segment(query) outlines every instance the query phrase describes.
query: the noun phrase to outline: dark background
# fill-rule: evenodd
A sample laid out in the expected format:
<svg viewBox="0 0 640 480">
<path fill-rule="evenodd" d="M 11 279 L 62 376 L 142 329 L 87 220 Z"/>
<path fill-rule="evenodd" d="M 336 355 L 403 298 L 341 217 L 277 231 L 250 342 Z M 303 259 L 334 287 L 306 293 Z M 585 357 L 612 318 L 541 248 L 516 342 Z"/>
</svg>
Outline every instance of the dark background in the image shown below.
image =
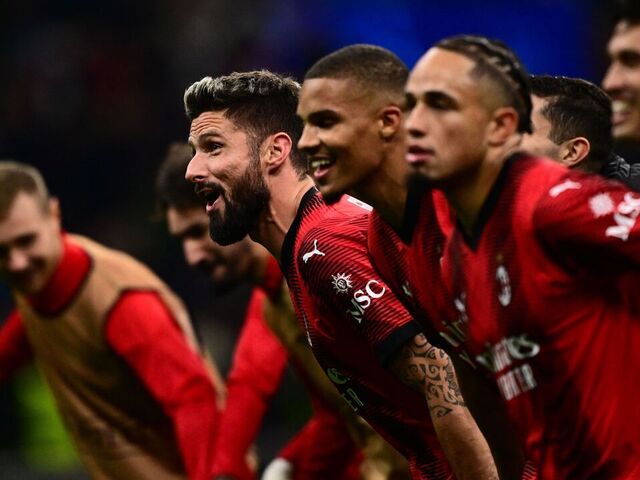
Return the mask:
<svg viewBox="0 0 640 480">
<path fill-rule="evenodd" d="M 115 1 L 92 2 L 76 0 L 43 1 L 19 0 L 0 2 L 0 157 L 28 162 L 41 169 L 53 193 L 61 199 L 65 228 L 127 251 L 146 262 L 186 300 L 223 370 L 227 369 L 232 341 L 242 319 L 248 286 L 226 297 L 213 294 L 204 279 L 195 276 L 184 267 L 179 247 L 167 237 L 164 225 L 153 221 L 153 185 L 156 168 L 169 142 L 187 138 L 188 125 L 182 110 L 182 93 L 189 84 L 205 76 L 264 67 L 299 78 L 318 57 L 349 43 L 375 43 L 395 51 L 410 67 L 435 40 L 457 33 L 475 33 L 500 38 L 516 49 L 531 72 L 577 76 L 599 83 L 606 65 L 605 45 L 609 30 L 607 2 L 594 0 L 450 1 L 329 1 L 239 0 L 219 2 L 201 0 Z M 289 388 L 270 418 L 271 427 L 262 434 L 260 445 L 267 456 L 273 455 L 304 414 L 304 408 L 284 408 L 301 402 L 302 394 Z M 0 389 L 0 454 L 0 477 L 10 478 L 7 468 L 22 440 L 20 422 L 14 412 L 18 400 L 10 387 Z M 8 292 L 0 285 L 0 315 L 11 307 Z"/>
</svg>

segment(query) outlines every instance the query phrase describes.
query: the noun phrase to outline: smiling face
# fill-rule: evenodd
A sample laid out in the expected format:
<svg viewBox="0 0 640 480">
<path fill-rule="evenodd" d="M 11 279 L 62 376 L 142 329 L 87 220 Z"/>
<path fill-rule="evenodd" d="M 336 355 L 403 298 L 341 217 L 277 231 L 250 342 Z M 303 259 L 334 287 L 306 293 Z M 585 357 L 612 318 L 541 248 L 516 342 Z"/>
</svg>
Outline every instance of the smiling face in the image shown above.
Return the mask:
<svg viewBox="0 0 640 480">
<path fill-rule="evenodd" d="M 613 120 L 613 134 L 616 139 L 640 142 L 640 23 L 633 24 L 623 21 L 617 25 L 608 45 L 608 52 L 611 62 L 602 84 L 605 91 L 612 97 Z"/>
<path fill-rule="evenodd" d="M 435 185 L 447 185 L 477 169 L 485 157 L 488 145 L 487 134 L 488 126 L 491 120 L 491 111 L 484 100 L 487 92 L 469 75 L 475 65 L 473 61 L 461 54 L 438 48 L 431 48 L 419 61 L 411 72 L 405 89 L 407 100 L 408 116 L 405 123 L 408 136 L 408 152 L 406 158 L 414 172 Z"/>
<path fill-rule="evenodd" d="M 32 294 L 41 290 L 46 284 L 55 269 L 62 254 L 62 245 L 59 216 L 55 200 L 50 200 L 46 212 L 37 197 L 21 191 L 15 198 L 8 211 L 0 220 L 0 280 L 7 283 L 10 287 L 24 294 Z"/>
<path fill-rule="evenodd" d="M 380 109 L 379 102 L 375 94 L 369 92 L 353 79 L 313 78 L 305 80 L 302 87 L 297 111 L 304 123 L 304 129 L 298 145 L 299 149 L 308 156 L 310 173 L 324 198 L 329 203 L 337 201 L 341 195 L 351 190 L 362 182 L 367 180 L 380 164 L 381 158 L 382 141 L 379 132 L 380 127 L 377 116 Z"/>
<path fill-rule="evenodd" d="M 188 180 L 196 184 L 196 193 L 206 201 L 206 211 L 209 216 L 211 238 L 220 245 L 229 245 L 241 240 L 257 227 L 259 216 L 268 205 L 269 192 L 264 182 L 260 168 L 259 146 L 255 145 L 252 137 L 224 116 L 224 112 L 204 112 L 192 121 L 189 142 L 194 150 L 194 155 L 188 166 L 186 176 Z"/>
</svg>

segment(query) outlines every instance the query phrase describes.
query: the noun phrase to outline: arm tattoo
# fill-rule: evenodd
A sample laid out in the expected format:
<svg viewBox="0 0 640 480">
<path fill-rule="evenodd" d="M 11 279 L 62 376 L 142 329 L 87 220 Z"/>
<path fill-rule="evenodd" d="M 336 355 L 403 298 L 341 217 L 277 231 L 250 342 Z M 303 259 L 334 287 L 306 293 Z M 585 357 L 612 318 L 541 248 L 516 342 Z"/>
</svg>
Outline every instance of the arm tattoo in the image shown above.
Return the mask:
<svg viewBox="0 0 640 480">
<path fill-rule="evenodd" d="M 451 361 L 445 352 L 429 344 L 425 336 L 421 333 L 405 344 L 396 355 L 392 362 L 392 369 L 405 384 L 425 394 L 432 414 L 437 418 L 442 417 L 453 411 L 453 407 L 466 407 L 464 402 Z"/>
</svg>

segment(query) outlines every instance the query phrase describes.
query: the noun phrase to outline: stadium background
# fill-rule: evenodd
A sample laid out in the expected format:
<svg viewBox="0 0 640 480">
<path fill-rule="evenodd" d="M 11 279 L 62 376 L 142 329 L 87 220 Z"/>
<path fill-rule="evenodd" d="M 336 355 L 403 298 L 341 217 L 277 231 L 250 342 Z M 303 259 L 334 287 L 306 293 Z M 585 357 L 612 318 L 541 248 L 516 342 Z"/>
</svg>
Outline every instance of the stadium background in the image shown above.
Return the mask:
<svg viewBox="0 0 640 480">
<path fill-rule="evenodd" d="M 449 34 L 476 33 L 500 38 L 516 49 L 532 73 L 565 74 L 600 82 L 606 63 L 605 46 L 609 25 L 610 7 L 602 0 L 531 0 L 527 2 L 453 0 L 449 1 L 261 0 L 209 1 L 205 0 L 105 1 L 59 0 L 55 2 L 20 0 L 0 3 L 0 156 L 30 163 L 41 169 L 53 193 L 61 199 L 65 227 L 131 253 L 153 267 L 190 305 L 197 323 L 223 370 L 227 369 L 233 339 L 240 324 L 249 287 L 222 296 L 212 292 L 206 280 L 190 273 L 183 263 L 179 246 L 168 238 L 163 224 L 154 220 L 153 183 L 158 162 L 169 142 L 186 139 L 188 128 L 181 102 L 184 87 L 206 75 L 218 75 L 234 70 L 266 68 L 301 78 L 305 70 L 320 56 L 349 43 L 375 43 L 395 51 L 410 67 L 431 43 Z M 70 473 L 75 467 L 66 447 L 55 447 L 59 437 L 50 421 L 31 373 L 0 387 L 0 477 L 4 479 L 55 478 L 84 478 Z M 272 456 L 304 418 L 305 407 L 294 408 L 305 396 L 288 380 L 286 391 L 278 397 L 259 442 L 264 458 Z M 0 315 L 6 314 L 11 306 L 8 290 L 0 285 Z"/>
</svg>

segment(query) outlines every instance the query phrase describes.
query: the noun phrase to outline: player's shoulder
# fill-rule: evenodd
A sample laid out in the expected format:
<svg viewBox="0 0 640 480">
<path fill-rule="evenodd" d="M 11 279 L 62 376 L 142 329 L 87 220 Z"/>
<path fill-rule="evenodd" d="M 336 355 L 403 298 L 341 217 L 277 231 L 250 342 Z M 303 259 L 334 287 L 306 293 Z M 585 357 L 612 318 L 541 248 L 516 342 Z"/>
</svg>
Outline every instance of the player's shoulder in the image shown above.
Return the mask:
<svg viewBox="0 0 640 480">
<path fill-rule="evenodd" d="M 346 218 L 335 217 L 327 218 L 322 222 L 306 230 L 298 239 L 298 256 L 297 261 L 306 265 L 313 256 L 322 257 L 325 262 L 342 262 L 366 253 L 367 239 L 367 225 L 361 215 L 356 217 Z"/>
<path fill-rule="evenodd" d="M 543 192 L 552 186 L 559 180 L 564 178 L 569 171 L 567 167 L 544 156 L 534 156 L 523 153 L 508 159 L 510 173 L 507 188 L 515 188 L 524 189 L 532 193 L 535 191 Z"/>
<path fill-rule="evenodd" d="M 354 198 L 345 195 L 341 201 L 331 205 L 325 205 L 323 215 L 308 223 L 298 237 L 297 242 L 301 249 L 311 246 L 315 241 L 321 241 L 329 248 L 342 248 L 348 245 L 359 245 L 366 242 L 366 237 L 371 209 L 368 205 Z"/>
<path fill-rule="evenodd" d="M 370 215 L 367 227 L 367 244 L 370 250 L 372 249 L 376 251 L 385 250 L 392 244 L 395 248 L 400 248 L 403 243 L 399 233 L 394 229 L 392 225 L 385 220 L 379 213 L 374 210 Z"/>
</svg>

